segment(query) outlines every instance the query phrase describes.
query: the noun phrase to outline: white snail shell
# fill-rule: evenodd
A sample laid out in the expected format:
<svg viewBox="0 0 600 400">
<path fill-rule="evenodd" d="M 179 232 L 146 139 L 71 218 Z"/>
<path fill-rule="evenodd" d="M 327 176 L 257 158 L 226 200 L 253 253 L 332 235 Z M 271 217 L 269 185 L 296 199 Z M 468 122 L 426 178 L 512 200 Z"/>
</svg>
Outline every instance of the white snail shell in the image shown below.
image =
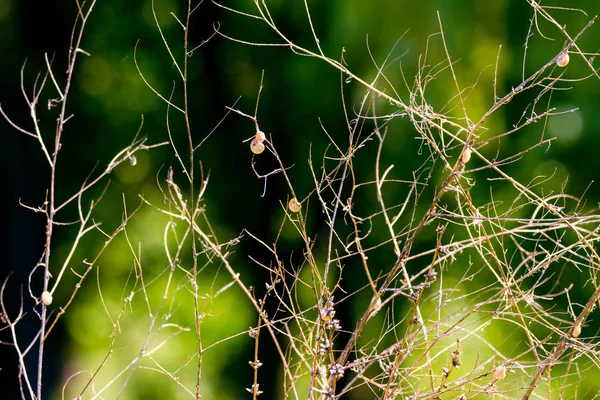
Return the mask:
<svg viewBox="0 0 600 400">
<path fill-rule="evenodd" d="M 570 60 L 569 54 L 565 51 L 558 56 L 556 60 L 556 64 L 560 67 L 566 67 L 568 64 Z"/>
<path fill-rule="evenodd" d="M 468 147 L 466 148 L 465 148 L 461 154 L 461 160 L 464 164 L 468 163 L 471 158 L 472 152 L 472 150 Z"/>
<path fill-rule="evenodd" d="M 44 291 L 41 296 L 41 301 L 45 306 L 49 306 L 52 302 L 53 300 L 53 296 L 48 291 Z"/>
<path fill-rule="evenodd" d="M 262 142 L 262 141 L 257 140 L 257 138 L 255 138 L 251 141 L 250 148 L 253 154 L 260 154 L 265 150 L 265 146 Z"/>
<path fill-rule="evenodd" d="M 288 208 L 293 212 L 299 212 L 301 209 L 301 204 L 295 197 L 291 199 L 288 204 Z"/>
</svg>

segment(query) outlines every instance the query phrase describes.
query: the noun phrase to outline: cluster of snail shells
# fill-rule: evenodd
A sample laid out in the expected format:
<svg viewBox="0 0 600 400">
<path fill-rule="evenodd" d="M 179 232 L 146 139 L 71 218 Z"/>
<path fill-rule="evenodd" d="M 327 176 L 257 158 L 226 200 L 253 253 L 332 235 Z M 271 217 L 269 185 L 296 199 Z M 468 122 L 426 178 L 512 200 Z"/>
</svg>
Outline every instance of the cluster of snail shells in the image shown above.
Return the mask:
<svg viewBox="0 0 600 400">
<path fill-rule="evenodd" d="M 264 142 L 266 139 L 266 135 L 261 131 L 259 129 L 250 144 L 250 148 L 253 153 L 258 155 L 265 151 L 265 147 Z M 288 202 L 288 207 L 290 211 L 296 213 L 300 211 L 302 206 L 300 202 L 294 197 Z"/>
</svg>

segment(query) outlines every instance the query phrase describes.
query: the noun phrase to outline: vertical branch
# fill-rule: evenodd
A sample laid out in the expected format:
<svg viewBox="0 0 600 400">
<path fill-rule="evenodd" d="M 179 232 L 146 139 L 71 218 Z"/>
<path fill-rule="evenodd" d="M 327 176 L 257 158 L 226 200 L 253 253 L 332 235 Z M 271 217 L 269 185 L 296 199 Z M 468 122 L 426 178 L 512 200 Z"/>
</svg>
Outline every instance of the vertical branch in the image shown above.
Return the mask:
<svg viewBox="0 0 600 400">
<path fill-rule="evenodd" d="M 188 0 L 185 24 L 183 48 L 184 46 L 183 76 L 184 116 L 189 149 L 189 188 L 190 192 L 189 195 L 191 207 L 195 207 L 201 198 L 196 199 L 194 194 L 195 186 L 195 167 L 194 156 L 195 148 L 193 142 L 191 127 L 189 116 L 189 105 L 188 68 L 189 48 L 189 38 L 190 20 L 192 12 L 192 7 L 191 0 Z M 197 280 L 198 278 L 198 265 L 196 240 L 196 231 L 191 228 L 191 240 L 193 268 L 192 269 L 194 297 L 195 323 L 197 339 L 197 347 L 198 355 L 196 385 L 196 398 L 201 398 L 201 378 L 202 356 L 203 348 L 201 338 L 201 325 L 200 310 Z M 200 210 L 197 208 L 193 208 L 190 217 L 190 228 L 194 223 L 197 214 Z"/>
<path fill-rule="evenodd" d="M 66 76 L 66 81 L 62 96 L 61 108 L 58 119 L 57 124 L 54 143 L 54 151 L 52 155 L 52 163 L 50 171 L 50 183 L 48 199 L 46 229 L 46 237 L 44 253 L 44 264 L 43 293 L 48 290 L 50 278 L 50 261 L 53 230 L 55 215 L 56 177 L 56 172 L 59 150 L 60 152 L 62 134 L 67 121 L 66 114 L 67 101 L 72 82 L 73 74 L 78 54 L 84 51 L 80 48 L 86 23 L 96 3 L 96 0 L 92 0 L 86 12 L 82 17 L 79 29 L 75 36 L 76 26 L 80 16 L 76 19 L 74 26 L 74 34 L 72 38 L 72 45 L 69 51 L 69 61 Z M 37 399 L 41 400 L 42 396 L 42 382 L 44 351 L 47 311 L 47 307 L 42 301 L 41 306 L 42 307 L 40 316 L 41 322 L 37 366 Z"/>
</svg>

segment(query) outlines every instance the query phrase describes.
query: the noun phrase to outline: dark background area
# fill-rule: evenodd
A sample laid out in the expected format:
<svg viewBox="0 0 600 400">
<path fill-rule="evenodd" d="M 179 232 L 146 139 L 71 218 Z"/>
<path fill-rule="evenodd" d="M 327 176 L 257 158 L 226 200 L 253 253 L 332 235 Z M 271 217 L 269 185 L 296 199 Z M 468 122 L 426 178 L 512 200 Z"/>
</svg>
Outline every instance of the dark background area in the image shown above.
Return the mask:
<svg viewBox="0 0 600 400">
<path fill-rule="evenodd" d="M 165 124 L 166 105 L 145 86 L 134 65 L 134 48 L 141 71 L 162 94 L 169 94 L 175 82 L 175 96 L 182 94 L 176 71 L 154 24 L 150 1 L 127 2 L 107 0 L 98 2 L 84 34 L 83 47 L 91 56 L 80 56 L 68 105 L 73 118 L 67 123 L 58 169 L 57 193 L 62 201 L 74 193 L 89 174 L 101 170 L 135 135 L 143 118 L 142 134 L 151 144 L 168 140 Z M 525 1 L 389 1 L 339 0 L 335 1 L 309 1 L 314 25 L 326 54 L 337 59 L 341 53 L 351 70 L 368 80 L 376 73 L 366 46 L 380 62 L 400 37 L 390 72 L 400 84 L 399 64 L 407 76 L 413 76 L 429 35 L 439 31 L 436 11 L 440 14 L 451 54 L 459 61 L 454 68 L 465 86 L 482 79 L 471 99 L 476 118 L 490 105 L 493 72 L 498 46 L 502 45 L 498 90 L 501 95 L 521 81 L 523 46 L 532 13 Z M 351 111 L 365 91 L 353 82 L 346 84 L 338 72 L 317 59 L 297 56 L 285 47 L 252 47 L 217 36 L 193 53 L 190 62 L 191 124 L 197 143 L 221 121 L 229 105 L 252 115 L 263 70 L 264 84 L 258 115 L 261 128 L 271 136 L 282 158 L 295 166 L 288 172 L 297 193 L 308 195 L 313 185 L 307 161 L 309 151 L 321 155 L 329 142 L 318 121 L 336 141 L 347 136 L 340 86 Z M 255 134 L 252 121 L 231 113 L 196 154 L 205 171 L 210 171 L 210 183 L 206 195 L 207 212 L 218 234 L 228 241 L 247 230 L 269 242 L 275 239 L 289 192 L 281 177 L 269 179 L 266 193 L 250 167 L 251 156 L 243 140 Z M 27 311 L 33 304 L 27 293 L 28 276 L 42 255 L 45 217 L 19 206 L 19 202 L 36 208 L 44 202 L 50 173 L 38 143 L 1 120 L 0 182 L 2 225 L 0 280 L 10 276 L 3 297 L 11 315 L 16 314 L 22 298 Z M 76 11 L 75 2 L 0 0 L 0 105 L 14 122 L 30 130 L 29 112 L 21 94 L 20 73 L 25 61 L 24 85 L 29 94 L 38 73 L 44 70 L 44 52 L 52 58 L 57 77 L 66 70 L 68 47 Z M 566 181 L 566 191 L 579 196 L 597 176 L 600 116 L 597 111 L 600 83 L 595 79 L 572 83 L 573 90 L 557 92 L 552 98 L 557 109 L 580 107 L 575 119 L 560 120 L 548 131 L 559 135 L 551 150 L 534 152 L 508 171 L 517 178 L 555 173 L 546 190 L 559 190 Z M 111 334 L 96 325 L 101 316 L 90 309 L 98 294 L 92 277 L 81 295 L 81 310 L 68 314 L 48 341 L 44 377 L 47 396 L 55 396 L 68 374 L 89 359 L 91 369 L 106 347 L 104 340 Z M 123 210 L 122 193 L 133 210 L 139 203 L 138 194 L 160 200 L 157 181 L 164 181 L 168 165 L 178 165 L 170 146 L 165 146 L 138 157 L 138 165 L 119 167 L 110 177 L 110 186 L 95 216 L 109 230 L 120 223 Z M 217 23 L 225 35 L 262 44 L 279 40 L 264 24 L 223 10 L 206 1 L 192 17 L 191 48 L 209 37 Z M 252 380 L 247 360 L 252 358 L 253 342 L 235 343 L 229 356 L 217 360 L 205 378 L 223 393 L 209 391 L 206 398 L 241 398 Z M 270 8 L 281 29 L 297 43 L 314 48 L 302 1 L 277 1 Z M 404 120 L 392 126 L 384 161 L 409 165 L 418 164 L 416 133 Z M 245 237 L 232 255 L 246 280 L 262 288 L 269 275 L 249 262 L 249 256 L 259 259 L 268 256 L 260 246 Z M 131 264 L 119 246 L 108 254 L 101 271 L 106 274 L 106 294 L 121 292 Z M 556 30 L 541 24 L 556 41 L 545 41 L 537 35 L 531 39 L 526 70 L 531 73 L 557 54 L 564 43 Z M 157 12 L 167 39 L 178 57 L 182 31 L 169 12 L 182 16 L 185 9 L 184 1 L 156 1 Z M 15 353 L 9 345 L 0 346 L 0 378 L 5 398 L 19 398 Z M 131 231 L 157 233 L 158 239 L 150 240 L 146 252 L 151 264 L 161 264 L 161 221 L 141 212 Z M 40 123 L 50 148 L 58 111 L 44 106 L 54 94 L 48 84 L 40 102 Z M 517 98 L 492 121 L 502 130 L 514 125 L 531 99 Z M 301 258 L 300 241 L 287 226 L 278 247 L 285 259 Z M 76 230 L 65 228 L 56 231 L 54 255 L 63 261 Z M 218 324 L 240 331 L 255 323 L 254 317 L 243 311 L 233 317 L 222 316 Z M 573 10 L 558 14 L 573 35 L 590 19 Z M 33 338 L 38 328 L 36 317 L 30 312 L 19 327 L 19 335 L 24 344 Z M 451 82 L 433 87 L 431 104 L 442 105 L 456 92 Z M 82 242 L 75 265 L 99 250 L 94 237 Z M 599 32 L 594 25 L 579 44 L 588 51 L 597 51 Z M 600 11 L 598 1 L 570 1 L 567 6 L 583 8 L 591 17 Z M 138 399 L 164 398 L 165 394 L 137 382 Z M 574 56 L 566 76 L 576 78 L 590 73 Z M 316 209 L 307 221 L 314 233 L 327 229 Z M 182 120 L 172 119 L 176 143 L 184 147 Z M 600 201 L 600 188 L 594 183 L 587 193 L 591 207 Z M 523 137 L 540 133 L 536 125 L 506 145 L 522 146 Z M 258 170 L 268 171 L 276 167 L 271 159 L 256 159 Z M 252 11 L 253 1 L 236 1 L 226 6 Z M 266 377 L 277 374 L 277 365 L 268 364 L 260 372 Z M 77 209 L 70 207 L 59 220 L 72 221 Z M 574 124 L 582 124 L 573 135 L 559 136 Z M 265 398 L 277 398 L 265 378 Z M 363 181 L 374 175 L 371 166 L 361 170 Z M 339 314 L 350 320 L 353 310 L 341 307 Z M 63 304 L 71 292 L 56 295 L 57 304 Z M 33 288 L 39 288 L 40 273 L 33 276 Z M 365 160 L 374 155 L 375 147 L 365 150 Z M 87 197 L 88 201 L 103 191 L 101 186 Z M 274 351 L 264 340 L 264 355 Z M 2 342 L 10 340 L 6 330 L 0 333 Z M 65 278 L 65 286 L 74 285 L 74 277 Z M 232 385 L 238 379 L 245 384 Z"/>
</svg>

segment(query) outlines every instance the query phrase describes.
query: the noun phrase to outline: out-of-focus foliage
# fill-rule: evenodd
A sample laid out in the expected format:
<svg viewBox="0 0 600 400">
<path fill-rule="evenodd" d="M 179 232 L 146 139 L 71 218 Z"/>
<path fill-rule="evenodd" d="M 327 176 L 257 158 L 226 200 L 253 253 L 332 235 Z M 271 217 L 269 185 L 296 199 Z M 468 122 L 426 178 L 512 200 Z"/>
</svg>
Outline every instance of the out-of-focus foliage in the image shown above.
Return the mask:
<svg viewBox="0 0 600 400">
<path fill-rule="evenodd" d="M 475 121 L 494 103 L 494 78 L 500 96 L 555 56 L 565 43 L 536 36 L 529 41 L 525 71 L 521 69 L 527 32 L 532 12 L 526 1 L 490 1 L 338 0 L 308 2 L 323 51 L 332 58 L 343 58 L 350 69 L 369 82 L 377 73 L 377 65 L 389 56 L 386 74 L 393 86 L 405 93 L 404 78 L 410 83 L 428 46 L 428 64 L 445 62 L 445 51 L 431 35 L 439 32 L 438 12 L 459 84 L 471 88 L 465 104 Z M 61 350 L 48 360 L 57 372 L 49 385 L 60 383 L 74 371 L 93 371 L 110 349 L 113 327 L 119 332 L 99 381 L 107 382 L 132 361 L 147 335 L 150 308 L 159 303 L 164 285 L 160 272 L 167 266 L 162 233 L 167 219 L 141 201 L 140 196 L 156 205 L 164 204 L 161 192 L 168 167 L 173 164 L 176 176 L 183 176 L 170 145 L 139 154 L 134 162 L 116 168 L 93 218 L 108 233 L 121 223 L 123 215 L 141 206 L 123 234 L 104 252 L 59 327 L 61 337 L 52 344 Z M 364 93 L 364 88 L 317 59 L 298 56 L 285 47 L 260 47 L 240 44 L 217 35 L 193 52 L 188 62 L 192 129 L 197 141 L 211 132 L 235 102 L 237 109 L 253 114 L 262 73 L 265 80 L 257 115 L 261 128 L 271 136 L 282 158 L 295 164 L 288 172 L 296 191 L 304 195 L 314 188 L 307 157 L 321 158 L 329 141 L 323 130 L 340 143 L 348 134 L 343 107 L 353 112 Z M 101 168 L 139 132 L 153 144 L 169 140 L 166 125 L 167 105 L 145 85 L 135 62 L 147 81 L 163 95 L 182 96 L 177 72 L 156 27 L 150 0 L 136 2 L 99 0 L 84 35 L 83 48 L 88 54 L 79 63 L 68 109 L 74 118 L 67 124 L 58 173 L 58 193 L 74 193 L 97 165 Z M 227 242 L 248 231 L 270 244 L 282 230 L 278 248 L 289 258 L 300 258 L 300 238 L 289 223 L 281 228 L 288 191 L 278 175 L 270 178 L 263 198 L 263 180 L 257 179 L 251 167 L 251 154 L 243 141 L 256 133 L 250 120 L 231 112 L 197 152 L 197 160 L 210 178 L 204 204 L 216 236 Z M 600 188 L 590 184 L 598 170 L 599 80 L 574 81 L 570 90 L 553 92 L 552 101 L 557 111 L 578 107 L 578 111 L 549 118 L 546 129 L 556 139 L 550 147 L 536 150 L 505 170 L 516 178 L 553 175 L 544 185 L 544 192 L 587 193 L 591 207 L 600 201 Z M 20 94 L 19 70 L 27 58 L 23 79 L 29 88 L 44 65 L 44 51 L 53 57 L 55 70 L 65 70 L 72 23 L 77 13 L 76 2 L 37 3 L 2 0 L 0 4 L 0 105 L 19 123 L 27 124 L 27 110 Z M 1 121 L 3 206 L 8 218 L 5 228 L 7 262 L 3 263 L 1 277 L 37 262 L 43 245 L 43 220 L 19 208 L 17 199 L 28 205 L 42 204 L 49 177 L 37 145 Z M 213 297 L 231 279 L 216 265 L 206 265 L 208 279 L 199 281 L 200 303 L 208 313 L 203 326 L 204 347 L 256 324 L 256 317 L 241 292 L 231 289 Z M 246 334 L 235 336 L 203 355 L 203 395 L 205 399 L 233 399 L 248 395 L 245 390 L 253 381 L 248 361 L 253 358 L 253 343 Z M 278 37 L 259 21 L 244 18 L 205 1 L 192 16 L 191 48 L 209 38 L 217 25 L 221 33 L 247 42 L 278 43 Z M 193 387 L 197 348 L 194 323 L 181 317 L 194 315 L 193 304 L 175 294 L 166 306 L 173 318 L 156 322 L 182 325 L 190 329 L 156 353 L 156 361 L 173 370 L 185 365 L 180 375 L 184 386 Z M 397 179 L 411 179 L 410 168 L 422 162 L 416 133 L 405 120 L 390 123 L 383 161 L 397 165 Z M 303 1 L 268 1 L 273 19 L 298 44 L 315 49 Z M 186 398 L 167 376 L 154 373 L 147 363 L 129 389 L 127 398 Z M 266 274 L 249 259 L 261 260 L 264 250 L 246 236 L 233 249 L 231 259 L 247 283 L 262 291 Z M 186 6 L 183 1 L 155 1 L 156 16 L 177 58 L 181 56 L 182 27 L 172 14 L 182 17 Z M 457 92 L 448 69 L 438 75 L 429 90 L 430 104 L 439 109 Z M 489 130 L 504 131 L 520 120 L 524 104 L 518 100 L 486 122 Z M 80 274 L 105 241 L 97 232 L 83 241 L 71 267 Z M 133 286 L 138 261 L 144 273 L 157 279 L 148 287 L 149 305 L 140 295 L 124 308 Z M 57 260 L 65 259 L 76 231 L 65 228 L 58 231 L 54 250 Z M 576 33 L 589 19 L 580 12 L 561 9 L 556 18 Z M 526 127 L 517 138 L 506 140 L 504 147 L 537 141 L 541 123 Z M 355 168 L 363 180 L 374 178 L 370 160 L 377 149 L 375 144 L 356 157 L 356 165 L 365 160 L 366 168 Z M 185 146 L 183 121 L 172 109 L 169 114 L 174 143 Z M 591 72 L 575 55 L 564 77 L 577 79 Z M 565 2 L 595 16 L 600 10 L 600 3 L 592 0 Z M 598 48 L 598 27 L 593 26 L 579 44 L 589 49 Z M 308 227 L 316 233 L 326 229 L 321 214 L 309 214 Z M 171 287 L 189 300 L 190 285 L 182 279 Z M 240 0 L 225 5 L 253 13 L 253 2 Z M 499 182 L 495 200 L 509 204 L 512 199 Z M 378 210 L 373 198 L 359 193 L 357 200 Z M 276 165 L 257 158 L 257 169 L 267 172 Z M 54 129 L 53 120 L 39 116 L 47 133 Z M 57 304 L 65 304 L 71 292 L 54 296 Z M 63 285 L 73 287 L 79 279 L 70 273 Z M 388 233 L 376 231 L 370 239 L 384 241 Z M 86 196 L 88 201 L 101 195 L 104 185 Z M 394 111 L 392 105 L 381 102 L 381 113 Z M 540 20 L 539 32 L 551 31 L 552 27 Z M 271 371 L 261 371 L 266 388 Z M 591 376 L 585 385 L 596 387 L 598 380 Z M 510 354 L 513 344 L 508 339 L 503 350 Z M 477 358 L 477 349 L 465 349 L 470 357 Z M 16 273 L 15 277 L 25 283 L 28 274 Z M 119 385 L 104 397 L 115 398 Z M 60 386 L 54 386 L 54 398 L 60 398 Z M 473 196 L 490 196 L 474 188 Z M 190 271 L 191 265 L 183 263 L 178 268 Z M 367 329 L 379 329 L 375 319 Z M 357 289 L 347 276 L 349 290 Z M 167 326 L 159 335 L 171 334 Z M 347 314 L 358 313 L 348 306 Z"/>
</svg>

